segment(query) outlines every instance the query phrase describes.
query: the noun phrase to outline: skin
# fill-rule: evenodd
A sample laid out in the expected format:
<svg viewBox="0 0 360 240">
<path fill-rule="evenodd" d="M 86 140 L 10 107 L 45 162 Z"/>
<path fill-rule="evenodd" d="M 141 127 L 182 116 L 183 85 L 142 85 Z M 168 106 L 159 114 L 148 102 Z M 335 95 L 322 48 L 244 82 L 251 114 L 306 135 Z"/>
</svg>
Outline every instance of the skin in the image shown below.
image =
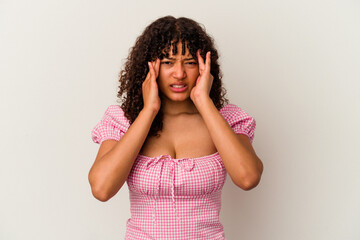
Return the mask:
<svg viewBox="0 0 360 240">
<path fill-rule="evenodd" d="M 164 115 L 175 114 L 182 112 L 186 112 L 190 113 L 196 111 L 200 114 L 208 130 L 216 148 L 222 159 L 226 169 L 234 183 L 241 188 L 248 191 L 258 185 L 263 171 L 263 165 L 261 161 L 257 156 L 247 136 L 234 133 L 229 125 L 216 108 L 209 96 L 213 80 L 213 77 L 210 72 L 211 60 L 209 51 L 206 55 L 206 61 L 202 58 L 199 51 L 197 50 L 198 68 L 183 66 L 187 63 L 184 59 L 191 58 L 187 50 L 184 57 L 179 53 L 175 56 L 170 55 L 176 59 L 173 63 L 171 67 L 160 67 L 158 59 L 155 63 L 149 63 L 150 68 L 150 81 L 152 80 L 154 88 L 149 90 L 156 92 L 156 77 L 159 78 L 160 89 L 163 89 L 166 103 L 164 109 Z M 174 81 L 183 81 L 189 85 L 188 91 L 181 93 L 170 93 L 165 87 Z M 181 49 L 181 43 L 178 43 L 178 49 Z"/>
<path fill-rule="evenodd" d="M 181 112 L 198 112 L 192 100 L 194 98 L 193 94 L 199 90 L 195 86 L 200 78 L 200 69 L 195 59 L 189 53 L 188 49 L 186 49 L 185 55 L 181 55 L 180 50 L 175 56 L 171 54 L 171 48 L 169 58 L 165 58 L 162 60 L 158 59 L 153 62 L 149 62 L 149 68 L 150 70 L 143 84 L 143 88 L 144 108 L 150 107 L 151 110 L 159 111 L 161 101 L 163 101 L 164 105 L 163 111 L 165 114 L 170 113 L 175 114 Z M 187 91 L 180 93 L 175 93 L 171 91 L 169 87 L 173 82 L 181 82 L 188 85 Z M 179 42 L 177 47 L 181 49 L 181 42 Z M 211 86 L 209 86 L 208 92 L 210 92 Z"/>
<path fill-rule="evenodd" d="M 144 107 L 134 122 L 119 141 L 107 140 L 102 143 L 94 163 L 89 173 L 89 180 L 93 195 L 101 201 L 106 201 L 115 195 L 125 182 L 131 170 L 133 164 L 138 154 L 150 156 L 157 156 L 163 154 L 170 154 L 173 158 L 192 157 L 197 157 L 209 155 L 217 151 L 221 157 L 225 167 L 233 182 L 243 190 L 249 190 L 257 186 L 260 181 L 263 170 L 263 164 L 256 154 L 247 136 L 242 134 L 236 134 L 219 112 L 213 103 L 209 95 L 213 80 L 210 70 L 210 51 L 206 55 L 205 61 L 197 51 L 197 64 L 189 64 L 191 56 L 187 50 L 184 56 L 179 53 L 174 56 L 170 55 L 170 59 L 157 60 L 149 63 L 149 71 L 143 83 L 142 88 Z M 152 122 L 160 109 L 161 103 L 163 101 L 164 125 L 161 137 L 157 139 L 153 137 L 146 140 Z M 187 92 L 175 93 L 169 89 L 169 85 L 177 81 L 185 82 L 188 86 Z M 180 41 L 177 49 L 182 49 Z"/>
</svg>

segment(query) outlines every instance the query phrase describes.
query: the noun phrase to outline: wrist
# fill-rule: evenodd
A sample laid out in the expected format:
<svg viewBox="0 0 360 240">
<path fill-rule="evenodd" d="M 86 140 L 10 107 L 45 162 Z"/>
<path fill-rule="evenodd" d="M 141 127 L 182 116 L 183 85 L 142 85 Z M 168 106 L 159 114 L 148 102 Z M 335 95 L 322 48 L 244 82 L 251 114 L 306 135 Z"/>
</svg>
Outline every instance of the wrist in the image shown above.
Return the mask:
<svg viewBox="0 0 360 240">
<path fill-rule="evenodd" d="M 145 107 L 140 111 L 139 116 L 141 113 L 141 115 L 151 118 L 153 121 L 156 116 L 158 112 L 159 111 L 155 109 L 145 108 Z"/>
<path fill-rule="evenodd" d="M 213 102 L 209 95 L 204 95 L 206 96 L 199 96 L 194 99 L 194 101 L 193 101 L 198 110 L 200 110 L 200 109 L 209 105 L 213 104 Z"/>
</svg>

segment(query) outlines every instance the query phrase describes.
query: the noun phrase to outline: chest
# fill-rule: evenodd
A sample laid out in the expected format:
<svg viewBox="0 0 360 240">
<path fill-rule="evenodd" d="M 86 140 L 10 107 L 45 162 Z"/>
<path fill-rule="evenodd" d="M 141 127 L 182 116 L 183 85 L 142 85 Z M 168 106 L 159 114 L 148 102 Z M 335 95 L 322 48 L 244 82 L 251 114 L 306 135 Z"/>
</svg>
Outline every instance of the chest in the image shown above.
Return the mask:
<svg viewBox="0 0 360 240">
<path fill-rule="evenodd" d="M 188 158 L 174 159 L 168 155 L 163 155 L 151 158 L 146 156 L 138 156 L 128 177 L 127 182 L 130 191 L 136 192 L 148 196 L 162 196 L 166 198 L 166 196 L 188 197 L 201 196 L 212 194 L 221 190 L 225 182 L 226 176 L 226 170 L 218 153 L 215 153 L 211 155 L 198 158 Z"/>
<path fill-rule="evenodd" d="M 199 114 L 191 116 L 164 117 L 163 124 L 163 128 L 160 133 L 160 137 L 151 136 L 144 143 L 140 153 L 142 155 L 153 157 L 166 154 L 171 156 L 173 158 L 193 158 L 210 155 L 217 151 L 209 132 L 201 116 Z"/>
</svg>

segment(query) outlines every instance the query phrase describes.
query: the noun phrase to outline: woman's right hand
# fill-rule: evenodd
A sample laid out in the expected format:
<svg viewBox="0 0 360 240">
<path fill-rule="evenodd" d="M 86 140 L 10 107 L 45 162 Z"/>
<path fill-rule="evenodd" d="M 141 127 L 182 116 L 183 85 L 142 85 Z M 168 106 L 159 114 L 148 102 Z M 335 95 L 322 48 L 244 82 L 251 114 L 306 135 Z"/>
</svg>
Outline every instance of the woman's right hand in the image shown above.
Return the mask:
<svg viewBox="0 0 360 240">
<path fill-rule="evenodd" d="M 161 102 L 159 95 L 159 92 L 157 82 L 157 78 L 159 74 L 160 64 L 160 59 L 157 59 L 153 62 L 148 62 L 149 67 L 149 71 L 142 85 L 142 90 L 144 105 L 144 109 L 147 109 L 156 113 L 160 110 Z"/>
</svg>

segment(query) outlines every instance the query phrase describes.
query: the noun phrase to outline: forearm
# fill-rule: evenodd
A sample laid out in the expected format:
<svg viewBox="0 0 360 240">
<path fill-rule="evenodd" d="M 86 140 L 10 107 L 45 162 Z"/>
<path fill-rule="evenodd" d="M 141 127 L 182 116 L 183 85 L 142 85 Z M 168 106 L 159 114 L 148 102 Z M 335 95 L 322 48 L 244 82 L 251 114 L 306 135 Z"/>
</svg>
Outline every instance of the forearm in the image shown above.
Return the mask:
<svg viewBox="0 0 360 240">
<path fill-rule="evenodd" d="M 112 196 L 116 194 L 125 182 L 132 168 L 134 162 L 144 143 L 156 114 L 150 111 L 142 110 L 136 119 L 121 139 L 103 156 L 96 160 L 89 173 L 89 180 L 92 187 L 105 199 L 111 198 Z"/>
<path fill-rule="evenodd" d="M 235 184 L 243 189 L 250 189 L 259 182 L 262 171 L 262 164 L 252 147 L 248 146 L 242 141 L 240 139 L 241 137 L 236 134 L 222 116 L 213 103 L 210 98 L 207 100 L 202 102 L 198 109 L 209 131 L 215 146 L 221 157 L 225 167 L 232 180 Z"/>
</svg>

